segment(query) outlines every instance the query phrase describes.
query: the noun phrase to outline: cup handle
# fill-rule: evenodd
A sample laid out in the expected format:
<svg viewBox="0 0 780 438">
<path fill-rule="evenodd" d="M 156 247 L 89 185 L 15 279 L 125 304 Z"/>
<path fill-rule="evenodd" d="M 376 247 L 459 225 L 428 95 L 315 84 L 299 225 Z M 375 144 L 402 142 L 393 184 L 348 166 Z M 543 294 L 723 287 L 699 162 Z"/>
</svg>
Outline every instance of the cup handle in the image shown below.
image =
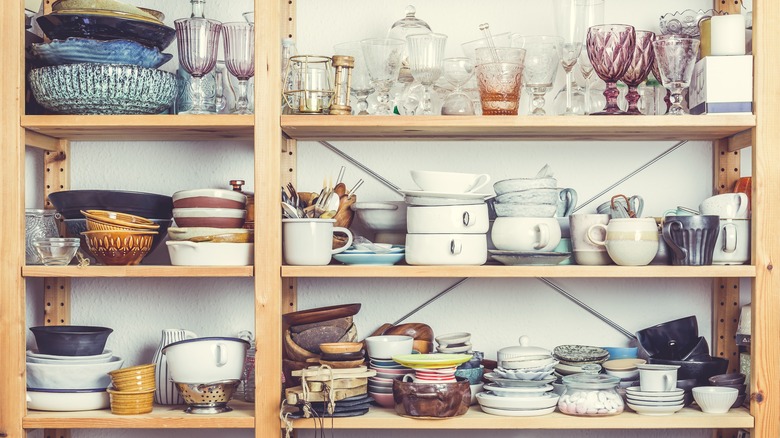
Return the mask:
<svg viewBox="0 0 780 438">
<path fill-rule="evenodd" d="M 405 374 L 402 378 L 402 381 L 407 383 L 414 382 L 415 380 L 415 375 L 412 373 L 407 373 L 409 374 Z"/>
<path fill-rule="evenodd" d="M 462 221 L 463 225 L 467 227 L 475 225 L 468 211 L 464 211 L 462 217 Z"/>
<path fill-rule="evenodd" d="M 462 251 L 462 242 L 458 239 L 452 239 L 450 245 L 450 251 L 452 255 L 459 255 Z"/>
<path fill-rule="evenodd" d="M 565 208 L 562 216 L 565 217 L 570 216 L 577 204 L 578 199 L 577 196 L 577 192 L 572 188 L 564 188 L 560 193 L 560 199 L 565 202 Z"/>
<path fill-rule="evenodd" d="M 599 246 L 605 246 L 606 239 L 601 239 L 595 238 L 592 234 L 594 230 L 598 229 L 602 229 L 606 236 L 607 227 L 606 225 L 599 223 L 590 226 L 587 231 L 586 235 L 589 241 L 593 244 Z"/>
<path fill-rule="evenodd" d="M 545 247 L 549 244 L 550 238 L 550 234 L 548 225 L 543 223 L 536 225 L 539 233 L 539 241 L 534 246 L 535 249 L 540 249 Z"/>
<path fill-rule="evenodd" d="M 634 195 L 629 198 L 629 205 L 631 205 L 636 217 L 638 218 L 641 217 L 642 212 L 644 204 L 643 198 L 639 195 Z"/>
<path fill-rule="evenodd" d="M 670 210 L 666 210 L 663 214 L 663 218 L 664 217 L 671 215 L 677 215 L 677 210 L 675 209 L 668 209 Z"/>
<path fill-rule="evenodd" d="M 736 226 L 732 223 L 727 223 L 723 228 L 724 237 L 723 242 L 723 246 L 722 250 L 726 253 L 732 253 L 736 250 L 737 242 L 737 237 Z"/>
<path fill-rule="evenodd" d="M 739 206 L 735 214 L 735 218 L 747 218 L 747 210 L 749 203 L 747 194 L 740 192 L 737 193 L 739 200 Z"/>
<path fill-rule="evenodd" d="M 662 233 L 664 240 L 673 252 L 675 260 L 685 260 L 687 256 L 687 250 L 681 247 L 675 243 L 671 236 L 671 229 L 673 225 L 681 229 L 683 228 L 681 221 L 666 221 L 663 226 Z"/>
<path fill-rule="evenodd" d="M 221 343 L 216 344 L 217 360 L 217 366 L 221 367 L 227 364 L 228 360 L 227 349 L 225 345 Z"/>
<path fill-rule="evenodd" d="M 491 179 L 489 175 L 487 174 L 480 174 L 474 182 L 470 189 L 468 191 L 469 193 L 474 192 L 479 189 L 481 188 L 488 183 Z"/>
<path fill-rule="evenodd" d="M 184 335 L 184 339 L 194 339 L 198 337 L 196 333 L 193 332 L 188 330 L 185 330 L 183 331 Z"/>
<path fill-rule="evenodd" d="M 349 229 L 341 227 L 334 227 L 333 232 L 339 232 L 343 233 L 347 235 L 348 239 L 347 243 L 343 246 L 332 250 L 331 253 L 333 254 L 337 254 L 342 252 L 349 248 L 352 244 L 353 240 L 353 236 Z"/>
</svg>

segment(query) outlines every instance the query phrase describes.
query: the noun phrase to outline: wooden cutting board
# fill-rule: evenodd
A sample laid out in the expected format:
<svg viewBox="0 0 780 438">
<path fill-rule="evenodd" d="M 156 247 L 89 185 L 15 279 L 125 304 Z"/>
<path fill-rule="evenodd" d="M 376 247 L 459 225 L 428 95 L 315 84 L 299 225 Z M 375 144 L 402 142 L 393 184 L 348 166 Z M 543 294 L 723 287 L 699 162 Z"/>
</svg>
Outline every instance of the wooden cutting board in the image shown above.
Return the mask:
<svg viewBox="0 0 780 438">
<path fill-rule="evenodd" d="M 296 386 L 285 390 L 285 396 L 288 404 L 297 404 L 304 401 L 309 402 L 322 402 L 326 401 L 327 392 L 309 392 L 307 398 L 304 398 L 303 394 L 303 390 L 301 386 Z M 339 401 L 347 398 L 367 394 L 367 384 L 354 388 L 338 389 L 332 390 L 332 399 L 335 401 Z"/>
</svg>

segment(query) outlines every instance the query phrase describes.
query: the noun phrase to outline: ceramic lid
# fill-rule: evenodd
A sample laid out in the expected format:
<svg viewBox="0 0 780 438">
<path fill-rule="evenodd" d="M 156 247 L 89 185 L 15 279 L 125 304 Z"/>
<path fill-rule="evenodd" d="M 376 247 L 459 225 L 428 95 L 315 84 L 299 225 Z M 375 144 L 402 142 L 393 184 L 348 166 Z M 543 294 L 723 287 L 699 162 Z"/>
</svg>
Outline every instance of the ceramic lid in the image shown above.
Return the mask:
<svg viewBox="0 0 780 438">
<path fill-rule="evenodd" d="M 615 387 L 620 382 L 620 378 L 599 373 L 601 366 L 594 364 L 589 364 L 582 367 L 584 372 L 565 376 L 562 378 L 562 382 L 570 388 L 583 389 L 587 390 L 592 389 L 610 389 Z"/>
<path fill-rule="evenodd" d="M 530 346 L 530 338 L 524 335 L 519 338 L 520 346 L 512 346 L 503 348 L 498 351 L 499 360 L 503 360 L 520 357 L 526 358 L 527 357 L 547 357 L 551 356 L 551 352 L 548 350 L 541 347 Z"/>
</svg>

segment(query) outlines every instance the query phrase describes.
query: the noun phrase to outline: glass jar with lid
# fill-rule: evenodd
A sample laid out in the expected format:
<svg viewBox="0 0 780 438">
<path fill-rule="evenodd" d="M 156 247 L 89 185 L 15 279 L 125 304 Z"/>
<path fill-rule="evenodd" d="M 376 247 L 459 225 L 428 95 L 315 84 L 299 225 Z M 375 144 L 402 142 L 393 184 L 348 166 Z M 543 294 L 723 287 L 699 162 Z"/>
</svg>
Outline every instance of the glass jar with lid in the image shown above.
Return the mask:
<svg viewBox="0 0 780 438">
<path fill-rule="evenodd" d="M 584 373 L 580 373 L 564 376 L 562 380 L 566 387 L 558 402 L 558 408 L 563 414 L 578 416 L 608 416 L 620 414 L 624 409 L 624 402 L 617 389 L 620 378 L 599 374 L 601 366 L 596 364 L 583 365 Z"/>
</svg>

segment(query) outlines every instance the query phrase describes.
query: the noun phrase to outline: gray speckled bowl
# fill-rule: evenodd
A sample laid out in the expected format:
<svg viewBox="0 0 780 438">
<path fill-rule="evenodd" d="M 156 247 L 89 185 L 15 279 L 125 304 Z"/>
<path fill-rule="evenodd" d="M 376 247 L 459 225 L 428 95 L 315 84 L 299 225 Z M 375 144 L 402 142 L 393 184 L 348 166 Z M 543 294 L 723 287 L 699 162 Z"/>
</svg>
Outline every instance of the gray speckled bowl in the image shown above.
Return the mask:
<svg viewBox="0 0 780 438">
<path fill-rule="evenodd" d="M 172 73 L 133 65 L 105 64 L 71 64 L 38 68 L 30 71 L 29 80 L 35 99 L 43 106 L 53 111 L 65 114 L 153 114 L 160 113 L 171 105 L 176 93 L 176 78 Z"/>
</svg>

